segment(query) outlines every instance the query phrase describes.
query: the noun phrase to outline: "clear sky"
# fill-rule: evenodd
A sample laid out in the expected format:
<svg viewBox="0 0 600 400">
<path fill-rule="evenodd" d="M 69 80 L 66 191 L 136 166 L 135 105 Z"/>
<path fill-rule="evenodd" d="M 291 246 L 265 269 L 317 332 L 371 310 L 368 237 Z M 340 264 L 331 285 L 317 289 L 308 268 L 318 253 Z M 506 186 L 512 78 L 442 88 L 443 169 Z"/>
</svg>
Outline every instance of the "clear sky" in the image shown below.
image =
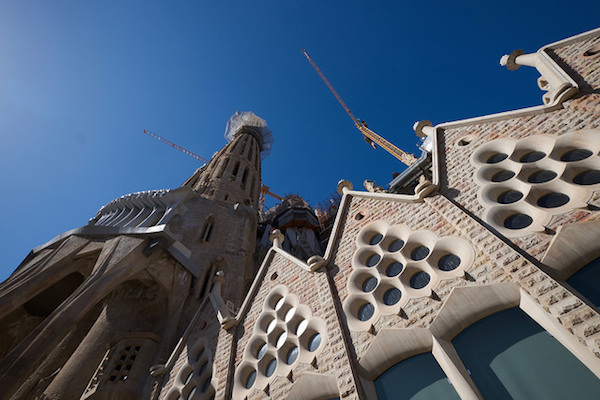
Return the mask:
<svg viewBox="0 0 600 400">
<path fill-rule="evenodd" d="M 301 193 L 312 205 L 326 199 L 343 177 L 360 189 L 365 178 L 385 186 L 394 172 L 405 168 L 383 150 L 371 150 L 301 53 L 306 48 L 356 115 L 368 122 L 370 128 L 407 151 L 419 153 L 412 125 L 417 120 L 430 119 L 434 124 L 541 104 L 542 93 L 537 87 L 535 70 L 526 67 L 513 72 L 499 66 L 499 57 L 518 48 L 532 53 L 543 45 L 598 27 L 599 1 L 322 1 L 85 1 L 5 0 L 0 3 L 0 207 L 3 213 L 0 237 L 0 281 L 6 278 L 32 249 L 63 232 L 86 224 L 104 204 L 115 198 L 136 191 L 177 187 L 200 166 L 195 160 L 143 134 L 147 128 L 208 159 L 226 143 L 223 135 L 227 119 L 236 111 L 251 110 L 266 120 L 276 139 L 271 154 L 263 163 L 263 181 L 277 194 Z"/>
</svg>

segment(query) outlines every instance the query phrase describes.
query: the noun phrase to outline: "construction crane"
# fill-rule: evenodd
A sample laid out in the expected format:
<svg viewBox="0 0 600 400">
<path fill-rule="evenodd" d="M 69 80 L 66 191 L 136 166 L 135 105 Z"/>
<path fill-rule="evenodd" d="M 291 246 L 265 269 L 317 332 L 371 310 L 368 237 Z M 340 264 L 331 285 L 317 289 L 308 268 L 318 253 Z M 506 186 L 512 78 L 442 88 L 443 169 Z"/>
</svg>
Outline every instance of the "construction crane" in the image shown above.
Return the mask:
<svg viewBox="0 0 600 400">
<path fill-rule="evenodd" d="M 418 160 L 413 154 L 407 153 L 397 147 L 385 139 L 369 129 L 365 121 L 360 121 L 356 118 L 317 65 L 311 58 L 305 49 L 302 49 L 302 52 L 307 59 L 321 78 L 353 121 L 356 127 L 364 136 L 365 141 L 375 149 L 377 144 L 404 164 L 410 166 Z"/>
<path fill-rule="evenodd" d="M 179 146 L 160 136 L 149 130 L 145 129 L 144 133 L 180 151 L 189 156 L 204 163 L 208 163 L 210 161 L 186 149 Z"/>
<path fill-rule="evenodd" d="M 174 148 L 193 158 L 205 163 L 209 162 L 208 160 L 186 149 L 179 146 L 149 130 L 145 129 L 144 133 Z M 271 192 L 269 187 L 263 184 L 262 183 L 260 191 L 260 198 L 259 203 L 264 210 L 265 200 L 265 196 L 268 195 L 282 202 L 284 198 L 272 192 Z"/>
</svg>

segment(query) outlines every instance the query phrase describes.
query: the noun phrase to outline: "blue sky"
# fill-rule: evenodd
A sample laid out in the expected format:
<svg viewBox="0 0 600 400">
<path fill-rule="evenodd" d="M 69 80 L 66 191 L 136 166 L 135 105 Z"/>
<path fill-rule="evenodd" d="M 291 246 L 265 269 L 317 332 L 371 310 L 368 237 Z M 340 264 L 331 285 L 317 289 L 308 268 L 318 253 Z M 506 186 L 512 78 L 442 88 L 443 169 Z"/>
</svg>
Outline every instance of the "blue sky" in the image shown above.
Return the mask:
<svg viewBox="0 0 600 400">
<path fill-rule="evenodd" d="M 277 194 L 299 193 L 313 204 L 326 199 L 341 178 L 349 179 L 359 189 L 366 178 L 383 185 L 391 181 L 391 172 L 405 169 L 383 150 L 371 150 L 300 52 L 305 47 L 354 112 L 375 131 L 409 152 L 418 152 L 412 125 L 417 120 L 430 119 L 434 124 L 540 104 L 542 92 L 536 87 L 537 72 L 524 67 L 513 73 L 498 65 L 499 57 L 519 47 L 531 53 L 541 46 L 598 27 L 599 1 L 572 2 L 524 1 L 481 2 L 317 1 L 277 2 L 273 1 L 9 1 L 0 1 L 0 206 L 4 213 L 0 241 L 0 281 L 8 277 L 30 250 L 67 230 L 85 225 L 101 206 L 120 195 L 145 190 L 177 187 L 200 165 L 194 160 L 142 134 L 147 128 L 206 158 L 226 144 L 223 135 L 227 119 L 236 111 L 252 110 L 267 121 L 276 138 L 272 153 L 263 163 L 263 181 Z"/>
</svg>

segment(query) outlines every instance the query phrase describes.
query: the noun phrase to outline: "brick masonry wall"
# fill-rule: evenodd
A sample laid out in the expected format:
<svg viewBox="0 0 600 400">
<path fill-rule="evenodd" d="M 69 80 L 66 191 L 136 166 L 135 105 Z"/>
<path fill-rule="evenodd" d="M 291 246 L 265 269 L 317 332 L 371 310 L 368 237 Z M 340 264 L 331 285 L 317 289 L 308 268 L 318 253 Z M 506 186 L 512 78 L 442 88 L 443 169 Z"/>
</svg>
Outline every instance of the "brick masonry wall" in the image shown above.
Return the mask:
<svg viewBox="0 0 600 400">
<path fill-rule="evenodd" d="M 312 273 L 305 271 L 279 254 L 275 254 L 266 271 L 265 276 L 246 314 L 237 328 L 239 339 L 235 347 L 235 367 L 239 366 L 242 360 L 245 349 L 253 334 L 254 323 L 261 313 L 266 297 L 273 288 L 279 285 L 285 285 L 291 294 L 297 296 L 300 304 L 308 305 L 314 317 L 322 318 L 326 325 L 326 338 L 321 352 L 317 355 L 315 363 L 299 362 L 292 371 L 292 380 L 285 377 L 275 377 L 270 381 L 268 394 L 261 388 L 255 388 L 248 393 L 248 399 L 264 399 L 268 398 L 279 399 L 285 398 L 292 388 L 295 381 L 304 373 L 323 374 L 333 375 L 337 380 L 341 398 L 357 398 L 357 392 L 355 379 L 350 366 L 351 362 L 346 351 L 340 326 L 327 277 L 324 271 Z"/>
</svg>

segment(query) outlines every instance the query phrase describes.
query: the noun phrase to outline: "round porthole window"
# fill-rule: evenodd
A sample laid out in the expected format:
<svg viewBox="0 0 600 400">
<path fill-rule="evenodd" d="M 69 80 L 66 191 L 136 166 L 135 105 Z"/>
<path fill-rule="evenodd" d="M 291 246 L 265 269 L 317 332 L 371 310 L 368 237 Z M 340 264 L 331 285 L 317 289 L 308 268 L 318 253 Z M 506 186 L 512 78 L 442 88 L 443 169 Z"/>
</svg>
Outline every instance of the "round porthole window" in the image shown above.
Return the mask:
<svg viewBox="0 0 600 400">
<path fill-rule="evenodd" d="M 489 164 L 493 164 L 498 163 L 504 160 L 508 157 L 508 155 L 504 153 L 497 153 L 488 157 L 487 161 L 485 161 Z"/>
<path fill-rule="evenodd" d="M 416 273 L 411 277 L 410 282 L 410 286 L 415 289 L 421 289 L 425 287 L 430 281 L 430 275 L 423 271 L 421 271 Z"/>
<path fill-rule="evenodd" d="M 245 385 L 246 389 L 250 389 L 253 385 L 256 379 L 257 372 L 255 371 L 257 370 L 252 370 L 246 379 Z"/>
<path fill-rule="evenodd" d="M 427 247 L 423 246 L 419 246 L 413 250 L 411 254 L 411 259 L 415 261 L 419 261 L 424 259 L 428 256 L 430 251 Z"/>
<path fill-rule="evenodd" d="M 579 161 L 588 158 L 593 155 L 593 152 L 589 150 L 585 149 L 573 149 L 563 154 L 560 159 L 561 161 L 570 162 Z"/>
<path fill-rule="evenodd" d="M 398 275 L 402 272 L 403 268 L 403 264 L 399 262 L 393 262 L 387 267 L 386 271 L 386 275 L 389 277 L 394 277 Z"/>
<path fill-rule="evenodd" d="M 295 346 L 289 350 L 286 355 L 286 362 L 288 365 L 292 365 L 296 360 L 298 358 L 299 350 L 297 346 Z"/>
<path fill-rule="evenodd" d="M 539 151 L 532 151 L 520 156 L 522 157 L 518 160 L 522 163 L 529 163 L 533 162 L 538 161 L 545 157 L 547 155 L 543 152 Z"/>
<path fill-rule="evenodd" d="M 308 344 L 308 348 L 310 352 L 312 352 L 316 351 L 319 347 L 321 343 L 321 337 L 320 333 L 316 333 L 309 339 Z"/>
<path fill-rule="evenodd" d="M 379 243 L 383 239 L 383 235 L 379 233 L 373 235 L 369 241 L 370 246 L 371 245 L 375 245 Z"/>
<path fill-rule="evenodd" d="M 377 285 L 378 281 L 377 278 L 373 277 L 368 277 L 363 283 L 362 287 L 363 291 L 367 293 L 373 291 Z"/>
<path fill-rule="evenodd" d="M 359 320 L 364 321 L 366 321 L 370 319 L 373 315 L 375 310 L 373 304 L 369 303 L 366 303 L 359 308 L 358 312 L 358 316 Z"/>
<path fill-rule="evenodd" d="M 504 227 L 514 230 L 518 229 L 522 229 L 530 225 L 534 220 L 528 215 L 518 213 L 520 214 L 514 214 L 505 219 L 504 223 Z"/>
<path fill-rule="evenodd" d="M 503 170 L 496 173 L 491 177 L 491 181 L 494 182 L 503 182 L 508 180 L 514 177 L 515 175 L 516 174 L 512 171 Z"/>
<path fill-rule="evenodd" d="M 528 177 L 528 182 L 533 183 L 542 183 L 547 182 L 555 178 L 556 178 L 557 174 L 555 172 L 547 170 L 540 170 L 542 171 L 537 171 L 532 174 Z"/>
<path fill-rule="evenodd" d="M 268 363 L 266 368 L 265 375 L 268 377 L 272 376 L 275 371 L 277 367 L 277 361 L 275 358 Z"/>
<path fill-rule="evenodd" d="M 438 263 L 438 268 L 443 271 L 451 271 L 455 269 L 460 265 L 461 261 L 461 259 L 456 255 L 452 254 L 448 254 L 440 258 L 439 262 Z"/>
<path fill-rule="evenodd" d="M 592 185 L 600 183 L 600 170 L 589 170 L 580 173 L 574 177 L 573 182 L 580 185 Z"/>
<path fill-rule="evenodd" d="M 553 208 L 560 207 L 568 203 L 570 199 L 567 195 L 560 193 L 550 193 L 543 196 L 538 199 L 537 203 L 540 207 L 547 208 Z"/>
<path fill-rule="evenodd" d="M 372 267 L 376 265 L 379 261 L 381 257 L 377 254 L 372 254 L 374 255 L 369 256 L 366 261 L 366 266 L 368 267 Z"/>
<path fill-rule="evenodd" d="M 503 204 L 510 204 L 516 202 L 521 199 L 524 195 L 520 192 L 515 190 L 510 190 L 503 192 L 498 196 L 497 201 L 498 203 Z"/>
<path fill-rule="evenodd" d="M 383 298 L 384 304 L 388 305 L 389 306 L 393 305 L 399 302 L 402 294 L 400 290 L 396 288 L 392 288 L 385 292 Z"/>
<path fill-rule="evenodd" d="M 404 241 L 400 239 L 397 239 L 395 240 L 389 244 L 388 249 L 389 252 L 394 252 L 398 251 L 403 247 L 405 243 Z"/>
<path fill-rule="evenodd" d="M 257 352 L 256 357 L 258 360 L 262 359 L 262 357 L 266 354 L 267 348 L 268 347 L 266 343 L 263 343 L 259 348 Z"/>
</svg>

